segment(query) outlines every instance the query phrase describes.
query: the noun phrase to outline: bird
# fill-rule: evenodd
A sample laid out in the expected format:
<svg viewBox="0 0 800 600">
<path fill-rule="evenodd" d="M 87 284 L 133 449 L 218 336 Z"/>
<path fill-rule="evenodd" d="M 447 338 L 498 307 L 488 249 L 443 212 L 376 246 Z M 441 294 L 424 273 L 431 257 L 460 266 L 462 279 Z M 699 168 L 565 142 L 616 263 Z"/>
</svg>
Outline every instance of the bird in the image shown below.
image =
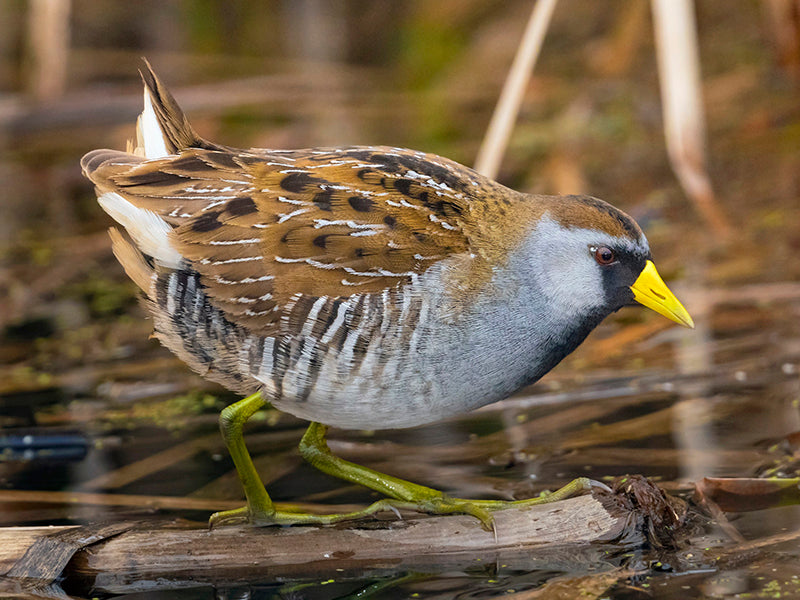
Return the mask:
<svg viewBox="0 0 800 600">
<path fill-rule="evenodd" d="M 146 60 L 140 72 L 144 86 L 144 106 L 126 151 L 103 149 L 88 152 L 81 160 L 82 171 L 94 185 L 100 206 L 120 226 L 109 229 L 114 256 L 139 289 L 154 326 L 154 336 L 196 372 L 245 397 L 222 410 L 219 426 L 245 491 L 246 507 L 212 514 L 210 525 L 328 524 L 404 507 L 435 514 L 467 513 L 491 528 L 493 511 L 521 504 L 553 501 L 587 488 L 587 480 L 581 478 L 547 496 L 515 501 L 456 499 L 438 490 L 366 468 L 335 456 L 326 444 L 328 427 L 374 430 L 408 428 L 437 421 L 493 403 L 540 379 L 578 346 L 604 318 L 626 305 L 637 302 L 684 326 L 694 327 L 692 318 L 659 276 L 643 231 L 633 218 L 603 200 L 584 195 L 550 196 L 517 192 L 447 158 L 419 151 L 388 146 L 355 146 L 300 149 L 237 149 L 200 138 L 169 91 Z M 311 422 L 299 445 L 302 456 L 321 471 L 379 492 L 384 497 L 361 511 L 317 515 L 275 505 L 261 481 L 243 440 L 244 423 L 266 404 Z"/>
</svg>

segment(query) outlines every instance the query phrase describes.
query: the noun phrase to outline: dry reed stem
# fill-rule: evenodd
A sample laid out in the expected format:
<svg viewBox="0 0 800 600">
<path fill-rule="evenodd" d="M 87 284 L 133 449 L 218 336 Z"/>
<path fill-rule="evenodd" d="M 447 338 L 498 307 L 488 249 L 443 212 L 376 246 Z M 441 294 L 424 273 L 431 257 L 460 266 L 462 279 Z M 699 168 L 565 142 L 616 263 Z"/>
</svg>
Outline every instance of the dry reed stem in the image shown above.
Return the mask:
<svg viewBox="0 0 800 600">
<path fill-rule="evenodd" d="M 692 0 L 652 0 L 659 75 L 664 116 L 664 124 L 667 147 L 673 169 L 683 188 L 711 229 L 714 236 L 722 242 L 732 234 L 732 227 L 726 215 L 718 205 L 706 167 L 705 148 L 705 122 L 700 84 L 700 72 L 696 25 L 694 17 L 694 5 Z"/>
<path fill-rule="evenodd" d="M 557 0 L 539 0 L 535 4 L 530 18 L 486 133 L 475 162 L 475 169 L 490 178 L 496 178 L 500 163 L 508 143 L 529 80 L 536 61 Z"/>
</svg>

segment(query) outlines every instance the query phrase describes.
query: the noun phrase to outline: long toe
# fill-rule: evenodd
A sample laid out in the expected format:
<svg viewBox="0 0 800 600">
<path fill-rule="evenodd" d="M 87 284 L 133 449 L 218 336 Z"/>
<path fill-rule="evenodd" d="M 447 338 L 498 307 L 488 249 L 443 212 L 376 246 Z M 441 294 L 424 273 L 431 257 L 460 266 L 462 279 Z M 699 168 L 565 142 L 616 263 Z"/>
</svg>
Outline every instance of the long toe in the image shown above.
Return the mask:
<svg viewBox="0 0 800 600">
<path fill-rule="evenodd" d="M 249 523 L 249 512 L 248 507 L 241 507 L 243 508 L 216 512 L 209 517 L 209 530 L 219 526 L 244 524 Z"/>
</svg>

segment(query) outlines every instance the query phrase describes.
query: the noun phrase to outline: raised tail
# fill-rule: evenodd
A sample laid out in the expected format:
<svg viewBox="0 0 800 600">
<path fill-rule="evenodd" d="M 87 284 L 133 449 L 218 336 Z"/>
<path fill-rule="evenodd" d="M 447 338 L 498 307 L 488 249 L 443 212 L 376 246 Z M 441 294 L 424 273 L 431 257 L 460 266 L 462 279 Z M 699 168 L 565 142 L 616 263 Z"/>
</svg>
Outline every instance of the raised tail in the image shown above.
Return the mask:
<svg viewBox="0 0 800 600">
<path fill-rule="evenodd" d="M 223 149 L 222 147 L 203 139 L 194 131 L 184 113 L 172 95 L 156 74 L 147 60 L 143 58 L 145 66 L 140 72 L 144 85 L 144 108 L 137 121 L 135 146 L 129 150 L 138 156 L 150 159 L 174 155 L 187 148 Z"/>
</svg>

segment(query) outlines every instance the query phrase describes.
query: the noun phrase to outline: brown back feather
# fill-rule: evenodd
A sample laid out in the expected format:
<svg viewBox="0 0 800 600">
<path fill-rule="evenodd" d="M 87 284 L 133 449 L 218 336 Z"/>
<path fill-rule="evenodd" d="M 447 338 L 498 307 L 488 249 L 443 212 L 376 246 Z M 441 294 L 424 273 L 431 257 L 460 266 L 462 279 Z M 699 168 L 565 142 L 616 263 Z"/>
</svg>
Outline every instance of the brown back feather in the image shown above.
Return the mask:
<svg viewBox="0 0 800 600">
<path fill-rule="evenodd" d="M 375 293 L 402 286 L 440 260 L 470 251 L 474 189 L 481 190 L 487 181 L 468 169 L 439 157 L 390 148 L 360 147 L 346 149 L 282 151 L 229 151 L 192 148 L 164 159 L 150 160 L 110 150 L 96 151 L 84 157 L 84 169 L 101 191 L 114 191 L 138 207 L 153 211 L 175 227 L 173 245 L 201 275 L 211 301 L 239 324 L 266 335 L 275 333 L 285 307 L 297 296 L 343 298 L 354 294 Z"/>
</svg>

